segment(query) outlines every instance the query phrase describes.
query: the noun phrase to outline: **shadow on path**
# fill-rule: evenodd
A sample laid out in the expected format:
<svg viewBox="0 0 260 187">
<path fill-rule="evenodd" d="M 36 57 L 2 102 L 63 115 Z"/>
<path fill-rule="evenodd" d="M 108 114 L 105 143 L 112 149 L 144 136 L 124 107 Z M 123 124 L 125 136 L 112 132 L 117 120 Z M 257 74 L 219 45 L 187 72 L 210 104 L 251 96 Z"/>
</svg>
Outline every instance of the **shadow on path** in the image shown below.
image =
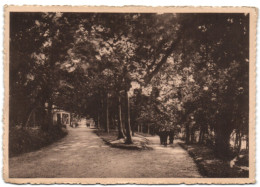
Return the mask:
<svg viewBox="0 0 260 187">
<path fill-rule="evenodd" d="M 69 128 L 69 133 L 66 137 L 51 145 L 34 152 L 24 154 L 17 157 L 14 157 L 9 160 L 9 174 L 11 178 L 96 178 L 113 178 L 136 178 L 140 177 L 145 178 L 158 178 L 197 177 L 201 177 L 199 173 L 196 165 L 187 152 L 175 144 L 171 147 L 164 147 L 156 143 L 158 137 L 153 137 L 155 142 L 153 145 L 154 150 L 145 150 L 141 151 L 135 150 L 126 150 L 109 147 L 90 129 L 86 128 Z"/>
</svg>

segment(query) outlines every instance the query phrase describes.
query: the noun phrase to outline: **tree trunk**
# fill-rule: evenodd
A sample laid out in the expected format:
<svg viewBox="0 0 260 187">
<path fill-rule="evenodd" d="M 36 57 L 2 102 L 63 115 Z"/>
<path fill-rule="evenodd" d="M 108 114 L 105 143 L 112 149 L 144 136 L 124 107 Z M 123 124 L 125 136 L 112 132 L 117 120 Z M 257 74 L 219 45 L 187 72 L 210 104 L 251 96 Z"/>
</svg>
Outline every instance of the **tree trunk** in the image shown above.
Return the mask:
<svg viewBox="0 0 260 187">
<path fill-rule="evenodd" d="M 97 121 L 97 128 L 100 129 L 100 115 L 98 110 Z"/>
<path fill-rule="evenodd" d="M 240 131 L 241 130 L 237 130 L 236 135 L 235 146 L 237 153 L 238 155 L 241 149 L 242 139 L 242 137 Z"/>
<path fill-rule="evenodd" d="M 109 132 L 109 105 L 108 96 L 108 92 L 106 95 L 106 126 L 105 130 L 108 134 Z"/>
<path fill-rule="evenodd" d="M 27 118 L 25 125 L 23 125 L 22 124 L 22 128 L 24 126 L 25 128 L 28 127 L 30 119 L 34 112 L 36 108 L 35 108 L 31 109 L 31 110 L 28 117 Z M 35 122 L 35 121 L 34 120 L 34 122 Z"/>
<path fill-rule="evenodd" d="M 238 137 L 238 154 L 240 152 L 242 143 L 242 137 L 240 132 L 239 130 Z"/>
<path fill-rule="evenodd" d="M 57 114 L 57 126 L 60 128 L 62 128 L 62 120 L 61 120 L 62 118 L 62 114 L 58 113 L 60 114 Z"/>
<path fill-rule="evenodd" d="M 33 126 L 35 129 L 36 125 L 36 111 L 34 109 L 33 116 Z"/>
<path fill-rule="evenodd" d="M 27 126 L 28 126 L 30 119 L 32 115 L 32 114 L 37 107 L 38 107 L 37 103 L 33 103 L 35 104 L 30 105 L 28 110 L 26 109 L 27 110 L 26 114 L 23 119 L 22 124 L 22 129 Z"/>
<path fill-rule="evenodd" d="M 132 132 L 132 136 L 134 136 L 135 132 L 135 124 L 134 126 L 132 122 L 131 126 Z"/>
<path fill-rule="evenodd" d="M 247 134 L 246 141 L 246 150 L 249 150 L 249 138 Z"/>
<path fill-rule="evenodd" d="M 46 119 L 46 114 L 45 107 L 43 104 L 43 106 L 39 108 L 39 116 L 40 120 L 39 118 L 41 129 L 44 130 L 46 129 L 46 122 L 47 124 Z"/>
<path fill-rule="evenodd" d="M 204 141 L 204 139 L 205 135 L 204 137 L 205 133 L 205 128 L 201 128 L 200 133 L 199 139 L 199 143 L 203 143 Z"/>
<path fill-rule="evenodd" d="M 228 160 L 229 158 L 230 139 L 230 135 L 232 131 L 227 129 L 224 127 L 218 127 L 220 128 L 216 130 L 215 145 L 215 152 L 217 156 L 225 160 Z"/>
<path fill-rule="evenodd" d="M 125 94 L 126 106 L 126 126 L 125 124 L 126 132 L 126 139 L 125 143 L 127 144 L 131 144 L 133 143 L 132 138 L 131 128 L 130 119 L 130 108 L 129 99 L 128 92 L 129 91 L 125 90 Z"/>
<path fill-rule="evenodd" d="M 53 118 L 52 107 L 53 103 L 52 100 L 49 100 L 48 105 L 48 120 L 46 126 L 47 129 L 45 130 L 49 130 L 50 128 L 51 126 L 52 128 L 53 122 Z"/>
<path fill-rule="evenodd" d="M 72 124 L 72 119 L 73 121 L 72 113 L 70 113 L 69 116 L 69 125 L 71 128 Z"/>
<path fill-rule="evenodd" d="M 192 145 L 195 141 L 195 133 L 193 128 L 191 129 L 190 138 L 190 143 L 192 143 Z"/>
<path fill-rule="evenodd" d="M 122 121 L 122 117 L 121 102 L 121 97 L 119 93 L 118 96 L 118 135 L 117 139 L 125 138 L 125 135 L 123 131 Z"/>
<path fill-rule="evenodd" d="M 100 100 L 101 104 L 100 115 L 101 128 L 104 129 L 105 129 L 105 125 L 106 127 L 105 122 L 106 124 L 105 117 L 105 111 L 104 113 L 105 108 L 104 99 L 105 98 L 101 97 L 101 102 Z"/>
<path fill-rule="evenodd" d="M 111 114 L 110 117 L 111 115 L 112 128 L 112 130 L 115 126 L 115 116 L 114 118 Z"/>
<path fill-rule="evenodd" d="M 186 125 L 185 129 L 186 127 L 186 144 L 189 144 L 190 142 L 190 133 L 189 124 L 187 121 Z"/>
<path fill-rule="evenodd" d="M 202 131 L 204 130 L 200 129 L 199 139 L 199 143 L 202 143 L 202 134 L 203 132 Z"/>
</svg>

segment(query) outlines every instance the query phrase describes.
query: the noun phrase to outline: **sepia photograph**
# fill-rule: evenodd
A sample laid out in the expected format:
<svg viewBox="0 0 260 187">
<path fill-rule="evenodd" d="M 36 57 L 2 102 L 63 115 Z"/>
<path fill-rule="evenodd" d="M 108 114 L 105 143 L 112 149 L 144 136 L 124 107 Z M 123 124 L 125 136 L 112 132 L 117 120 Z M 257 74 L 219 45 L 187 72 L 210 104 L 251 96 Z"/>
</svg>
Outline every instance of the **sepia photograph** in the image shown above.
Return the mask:
<svg viewBox="0 0 260 187">
<path fill-rule="evenodd" d="M 5 70 L 4 145 L 4 177 L 6 182 L 15 183 L 53 183 L 112 184 L 125 183 L 148 184 L 202 183 L 253 183 L 255 178 L 255 68 L 256 8 L 218 8 L 108 7 L 62 7 L 6 6 L 5 11 Z"/>
</svg>

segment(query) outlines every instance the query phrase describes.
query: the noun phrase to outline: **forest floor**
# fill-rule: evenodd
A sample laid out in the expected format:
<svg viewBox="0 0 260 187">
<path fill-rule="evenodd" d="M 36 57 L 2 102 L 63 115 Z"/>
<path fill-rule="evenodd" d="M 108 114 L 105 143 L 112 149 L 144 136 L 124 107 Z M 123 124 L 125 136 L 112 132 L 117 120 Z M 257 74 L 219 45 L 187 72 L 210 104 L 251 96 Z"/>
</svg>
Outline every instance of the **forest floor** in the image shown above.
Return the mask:
<svg viewBox="0 0 260 187">
<path fill-rule="evenodd" d="M 159 145 L 159 137 L 150 137 L 153 139 L 152 150 L 131 150 L 114 148 L 105 144 L 103 140 L 95 134 L 94 130 L 86 128 L 68 128 L 68 135 L 62 139 L 37 151 L 23 154 L 9 159 L 9 178 L 64 178 L 104 178 L 108 177 L 117 178 L 170 178 L 201 177 L 196 164 L 188 153 L 176 143 L 170 146 L 166 147 Z"/>
<path fill-rule="evenodd" d="M 215 154 L 214 154 L 213 150 L 204 145 L 198 144 L 189 144 L 189 145 L 182 143 L 180 143 L 181 146 L 188 151 L 188 152 L 193 158 L 197 164 L 198 167 L 201 174 L 206 177 L 215 178 L 231 178 L 235 177 L 236 178 L 240 177 L 241 178 L 245 178 L 249 177 L 248 167 L 240 167 L 234 164 L 232 168 L 231 169 L 230 162 L 228 161 L 224 161 L 220 159 L 216 158 Z"/>
<path fill-rule="evenodd" d="M 111 131 L 108 133 L 107 133 L 102 130 L 95 130 L 95 133 L 107 144 L 113 147 L 117 148 L 137 150 L 148 150 L 152 149 L 152 148 L 148 146 L 149 142 L 148 139 L 143 136 L 139 135 L 132 136 L 132 138 L 133 144 L 125 144 L 125 139 L 117 139 L 118 133 L 117 131 Z"/>
</svg>

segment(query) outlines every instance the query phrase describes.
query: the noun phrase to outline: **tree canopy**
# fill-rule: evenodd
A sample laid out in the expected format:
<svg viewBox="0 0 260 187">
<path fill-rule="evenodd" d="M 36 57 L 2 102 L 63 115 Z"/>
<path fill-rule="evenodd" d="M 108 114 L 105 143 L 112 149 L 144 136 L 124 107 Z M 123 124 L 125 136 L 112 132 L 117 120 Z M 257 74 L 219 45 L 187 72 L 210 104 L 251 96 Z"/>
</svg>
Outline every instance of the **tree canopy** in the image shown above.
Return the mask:
<svg viewBox="0 0 260 187">
<path fill-rule="evenodd" d="M 148 124 L 153 127 L 155 133 L 160 126 L 171 128 L 182 127 L 186 129 L 186 142 L 192 141 L 190 134 L 194 129 L 200 130 L 202 143 L 210 130 L 215 133 L 214 143 L 216 152 L 220 154 L 228 151 L 230 134 L 235 130 L 243 135 L 248 136 L 249 88 L 249 15 L 241 14 L 207 14 L 203 13 L 191 14 L 121 13 L 11 13 L 10 40 L 10 125 L 24 124 L 35 107 L 44 107 L 48 103 L 49 117 L 51 112 L 51 106 L 55 105 L 74 113 L 94 118 L 96 122 L 106 129 L 113 128 L 110 124 L 115 121 L 120 132 L 119 138 L 125 137 L 125 132 L 130 143 L 132 131 L 140 124 Z M 50 125 L 50 121 L 44 123 Z"/>
</svg>

